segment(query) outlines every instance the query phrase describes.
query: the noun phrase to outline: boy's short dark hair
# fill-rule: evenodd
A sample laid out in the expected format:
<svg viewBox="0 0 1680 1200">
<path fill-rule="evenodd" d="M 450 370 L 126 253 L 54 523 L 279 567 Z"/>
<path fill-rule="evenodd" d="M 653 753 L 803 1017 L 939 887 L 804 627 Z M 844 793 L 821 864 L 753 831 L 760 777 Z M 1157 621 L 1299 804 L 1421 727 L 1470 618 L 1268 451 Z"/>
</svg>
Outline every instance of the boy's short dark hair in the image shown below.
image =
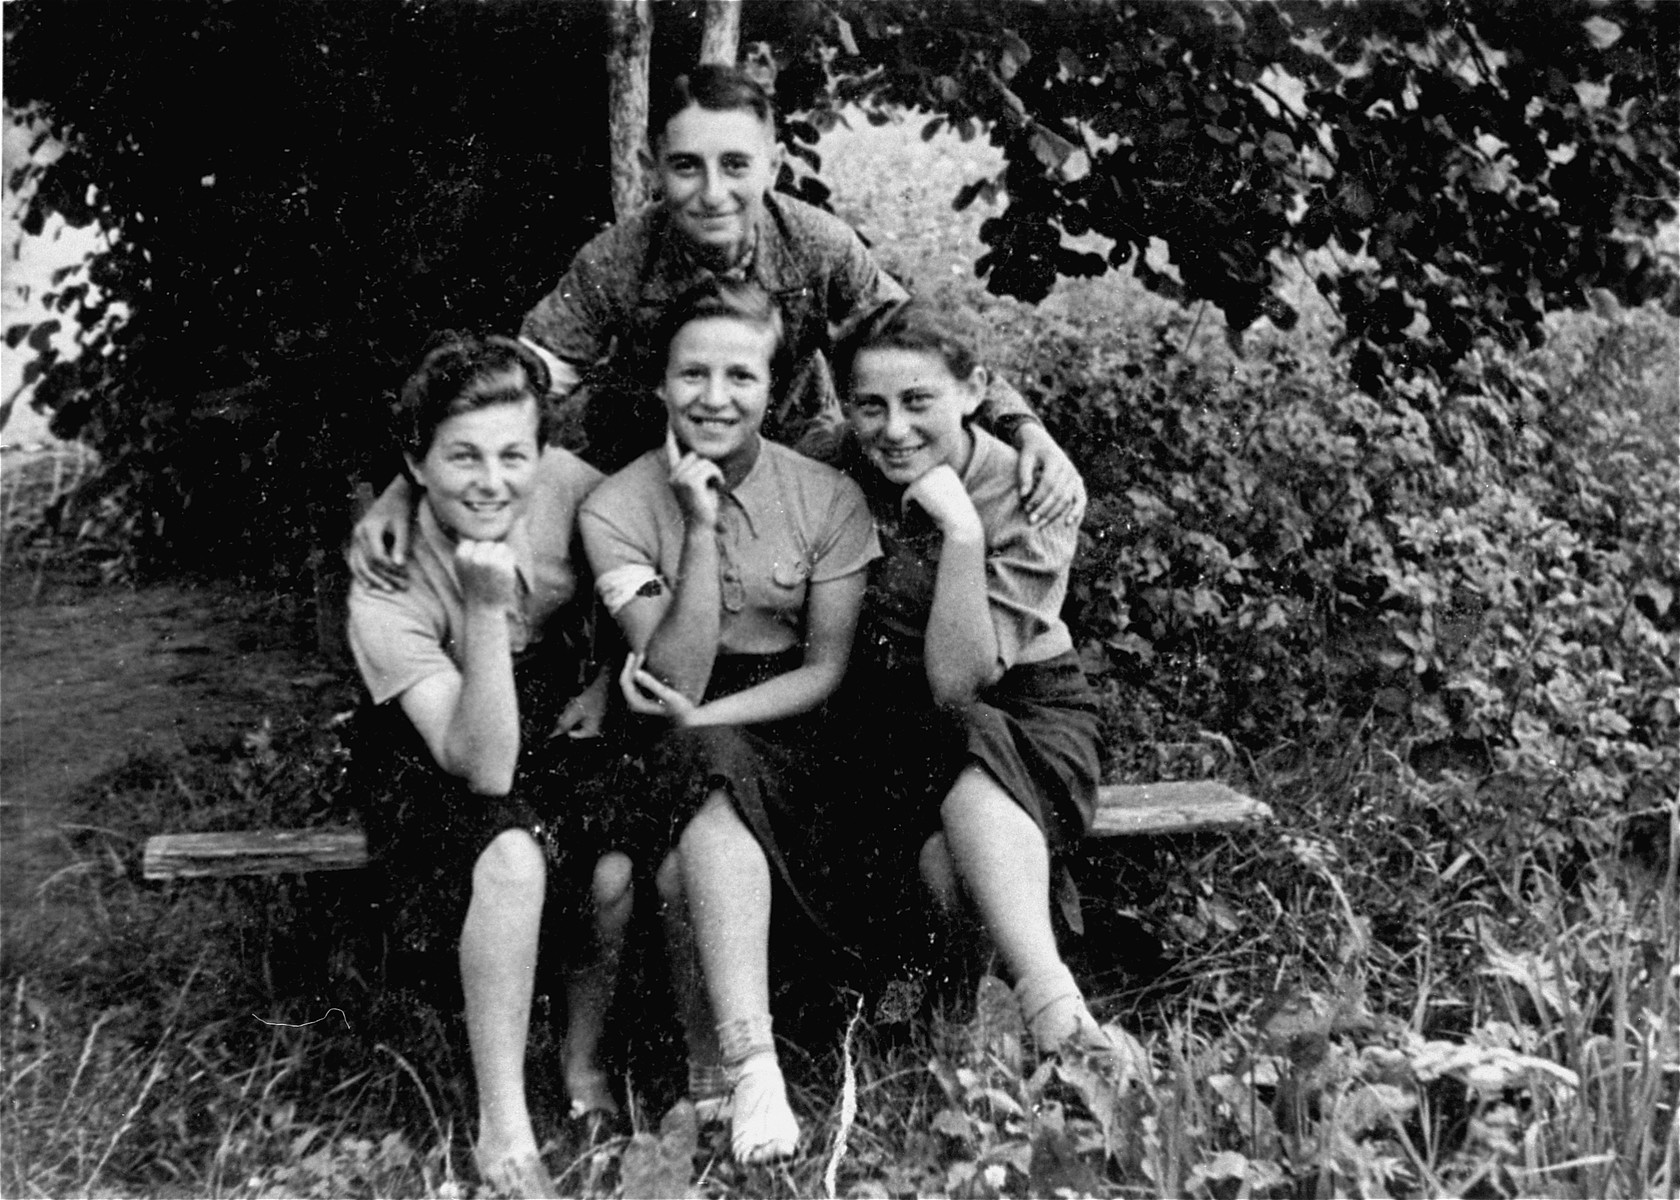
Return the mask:
<svg viewBox="0 0 1680 1200">
<path fill-rule="evenodd" d="M 550 388 L 549 372 L 538 355 L 514 339 L 500 335 L 475 335 L 450 330 L 432 334 L 415 370 L 408 377 L 393 408 L 394 432 L 402 450 L 417 460 L 425 457 L 438 428 L 453 416 L 494 405 L 534 400 L 539 414 L 537 436 L 539 447 L 547 443 L 549 419 L 545 398 Z"/>
<path fill-rule="evenodd" d="M 746 111 L 774 130 L 776 118 L 774 104 L 768 92 L 748 74 L 736 67 L 705 63 L 684 75 L 679 75 L 655 98 L 649 121 L 650 141 L 656 148 L 670 120 L 690 106 L 698 106 L 712 112 Z"/>
</svg>

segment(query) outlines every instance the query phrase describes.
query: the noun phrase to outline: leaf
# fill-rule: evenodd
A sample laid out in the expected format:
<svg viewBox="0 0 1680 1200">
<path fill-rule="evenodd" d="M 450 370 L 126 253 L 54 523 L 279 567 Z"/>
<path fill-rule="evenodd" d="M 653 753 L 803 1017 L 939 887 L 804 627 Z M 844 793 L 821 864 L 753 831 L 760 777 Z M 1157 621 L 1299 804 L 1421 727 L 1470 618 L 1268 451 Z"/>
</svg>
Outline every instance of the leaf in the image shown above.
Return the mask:
<svg viewBox="0 0 1680 1200">
<path fill-rule="evenodd" d="M 1057 171 L 1078 148 L 1076 144 L 1039 123 L 1035 123 L 1029 134 L 1029 144 L 1034 154 L 1045 167 Z"/>
<path fill-rule="evenodd" d="M 61 326 L 60 321 L 54 317 L 34 326 L 27 339 L 28 346 L 39 354 L 44 354 L 50 351 L 52 338 L 59 330 Z"/>
<path fill-rule="evenodd" d="M 20 323 L 7 327 L 5 334 L 5 345 L 11 349 L 16 349 L 28 334 L 32 327 L 30 323 Z"/>
<path fill-rule="evenodd" d="M 953 1139 L 966 1142 L 971 1140 L 974 1135 L 973 1123 L 967 1114 L 952 1108 L 945 1108 L 935 1115 L 930 1124 L 934 1132 Z"/>
<path fill-rule="evenodd" d="M 1005 29 L 999 34 L 1002 44 L 999 50 L 999 63 L 998 72 L 1004 81 L 1010 81 L 1032 57 L 1031 48 L 1012 30 Z"/>
<path fill-rule="evenodd" d="M 983 975 L 977 987 L 976 1014 L 973 1024 L 974 1047 L 979 1053 L 993 1056 L 1012 1071 L 1019 1071 L 1022 1059 L 1022 1045 L 1026 1029 L 1012 989 L 995 975 Z"/>
<path fill-rule="evenodd" d="M 848 55 L 857 56 L 860 52 L 853 30 L 849 22 L 837 13 L 832 13 L 836 35 L 843 49 Z"/>
<path fill-rule="evenodd" d="M 1027 1174 L 1029 1180 L 1027 1194 L 1035 1196 L 1054 1196 L 1059 1195 L 1092 1196 L 1101 1194 L 1103 1182 L 1094 1165 L 1080 1155 L 1066 1130 L 1059 1122 L 1053 1123 L 1046 1121 L 1033 1139 Z"/>
<path fill-rule="evenodd" d="M 952 210 L 960 212 L 966 210 L 982 192 L 986 191 L 992 187 L 993 181 L 988 178 L 981 178 L 963 185 L 958 191 L 952 201 Z"/>
<path fill-rule="evenodd" d="M 1596 15 L 1582 22 L 1582 27 L 1587 33 L 1595 48 L 1605 50 L 1619 40 L 1623 34 L 1621 26 L 1601 16 Z"/>
<path fill-rule="evenodd" d="M 683 1197 L 692 1194 L 693 1160 L 698 1144 L 698 1120 L 693 1104 L 685 1099 L 677 1102 L 662 1119 L 659 1136 L 641 1132 L 632 1137 L 621 1158 L 621 1194 L 627 1197 Z"/>
</svg>

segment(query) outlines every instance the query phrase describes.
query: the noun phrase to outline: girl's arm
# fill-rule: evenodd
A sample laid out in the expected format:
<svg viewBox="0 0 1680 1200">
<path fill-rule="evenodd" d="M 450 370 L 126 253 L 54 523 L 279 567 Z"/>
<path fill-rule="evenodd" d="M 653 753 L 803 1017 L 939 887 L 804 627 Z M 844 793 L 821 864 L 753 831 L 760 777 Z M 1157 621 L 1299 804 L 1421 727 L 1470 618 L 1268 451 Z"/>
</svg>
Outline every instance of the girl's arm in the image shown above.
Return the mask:
<svg viewBox="0 0 1680 1200">
<path fill-rule="evenodd" d="M 681 460 L 670 478 L 683 516 L 683 540 L 674 581 L 660 577 L 651 529 L 625 529 L 603 505 L 598 490 L 583 507 L 578 521 L 593 574 L 605 582 L 627 568 L 646 573 L 648 584 L 611 610 L 632 654 L 652 659 L 651 671 L 695 701 L 704 693 L 717 652 L 722 613 L 716 528 L 718 495 L 707 479 L 718 474 L 715 466 L 690 455 Z"/>
<path fill-rule="evenodd" d="M 663 714 L 681 725 L 749 725 L 783 719 L 812 710 L 831 696 L 844 679 L 866 586 L 868 572 L 860 571 L 811 585 L 807 601 L 807 631 L 802 666 L 747 689 L 696 707 L 681 693 L 663 684 L 632 659 L 624 678 L 652 700 L 648 705 L 632 704 L 639 711 Z"/>
<path fill-rule="evenodd" d="M 443 770 L 466 781 L 473 792 L 486 795 L 504 795 L 510 790 L 520 746 L 517 697 L 515 692 L 507 613 L 514 596 L 514 555 L 505 544 L 463 542 L 457 550 L 456 564 L 463 591 L 464 615 L 460 672 L 440 672 L 419 681 L 401 694 L 400 704 Z"/>
<path fill-rule="evenodd" d="M 643 654 L 648 669 L 696 703 L 703 697 L 717 653 L 721 630 L 720 553 L 717 534 L 722 476 L 716 465 L 691 453 L 683 456 L 671 473 L 671 483 L 684 517 L 684 538 L 673 595 L 658 618 L 645 632 L 623 625 L 632 650 Z M 634 614 L 638 601 L 621 610 L 621 616 L 637 622 L 646 609 Z"/>
<path fill-rule="evenodd" d="M 985 535 L 981 520 L 960 478 L 948 464 L 928 472 L 907 490 L 904 501 L 923 506 L 944 534 L 924 644 L 924 666 L 933 699 L 940 704 L 964 704 L 1001 675 L 999 648 L 988 597 Z"/>
</svg>

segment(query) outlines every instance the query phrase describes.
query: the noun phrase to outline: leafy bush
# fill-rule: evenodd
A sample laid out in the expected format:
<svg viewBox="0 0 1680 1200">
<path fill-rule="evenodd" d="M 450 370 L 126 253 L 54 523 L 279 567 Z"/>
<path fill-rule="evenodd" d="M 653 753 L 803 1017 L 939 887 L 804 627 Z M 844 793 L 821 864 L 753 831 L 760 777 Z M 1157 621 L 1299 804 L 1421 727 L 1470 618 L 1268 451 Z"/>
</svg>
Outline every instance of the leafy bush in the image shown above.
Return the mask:
<svg viewBox="0 0 1680 1200">
<path fill-rule="evenodd" d="M 1467 356 L 1448 385 L 1414 379 L 1380 402 L 1353 387 L 1334 364 L 1305 363 L 1281 346 L 1217 379 L 1178 358 L 1179 324 L 1162 323 L 1152 336 L 1092 338 L 1087 330 L 1038 318 L 1016 371 L 1058 439 L 1079 457 L 1093 496 L 1068 610 L 1088 666 L 1105 682 L 1121 743 L 1172 741 L 1207 730 L 1253 752 L 1350 722 L 1370 722 L 1426 772 L 1449 766 L 1485 773 L 1514 838 L 1536 828 L 1509 813 L 1515 798 L 1544 829 L 1549 851 L 1602 850 L 1622 813 L 1662 797 L 1679 770 L 1676 653 L 1680 645 L 1680 466 L 1674 458 L 1674 399 L 1648 373 L 1674 360 L 1674 329 L 1657 314 L 1640 313 L 1599 322 L 1570 346 L 1520 359 L 1486 346 Z"/>
</svg>

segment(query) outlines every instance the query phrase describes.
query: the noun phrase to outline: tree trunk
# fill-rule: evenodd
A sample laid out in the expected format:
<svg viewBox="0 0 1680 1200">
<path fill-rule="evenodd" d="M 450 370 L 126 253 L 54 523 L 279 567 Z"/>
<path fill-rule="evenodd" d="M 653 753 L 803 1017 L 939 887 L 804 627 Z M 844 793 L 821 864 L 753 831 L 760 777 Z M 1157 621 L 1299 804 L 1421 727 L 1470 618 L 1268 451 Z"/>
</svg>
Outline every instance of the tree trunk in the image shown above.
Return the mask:
<svg viewBox="0 0 1680 1200">
<path fill-rule="evenodd" d="M 739 45 L 741 0 L 706 0 L 705 16 L 699 60 L 701 64 L 736 65 Z"/>
<path fill-rule="evenodd" d="M 640 154 L 647 139 L 649 96 L 649 66 L 652 31 L 651 0 L 607 0 L 610 36 L 608 52 L 609 104 L 612 192 L 615 219 L 622 220 L 641 207 L 647 197 Z"/>
</svg>

